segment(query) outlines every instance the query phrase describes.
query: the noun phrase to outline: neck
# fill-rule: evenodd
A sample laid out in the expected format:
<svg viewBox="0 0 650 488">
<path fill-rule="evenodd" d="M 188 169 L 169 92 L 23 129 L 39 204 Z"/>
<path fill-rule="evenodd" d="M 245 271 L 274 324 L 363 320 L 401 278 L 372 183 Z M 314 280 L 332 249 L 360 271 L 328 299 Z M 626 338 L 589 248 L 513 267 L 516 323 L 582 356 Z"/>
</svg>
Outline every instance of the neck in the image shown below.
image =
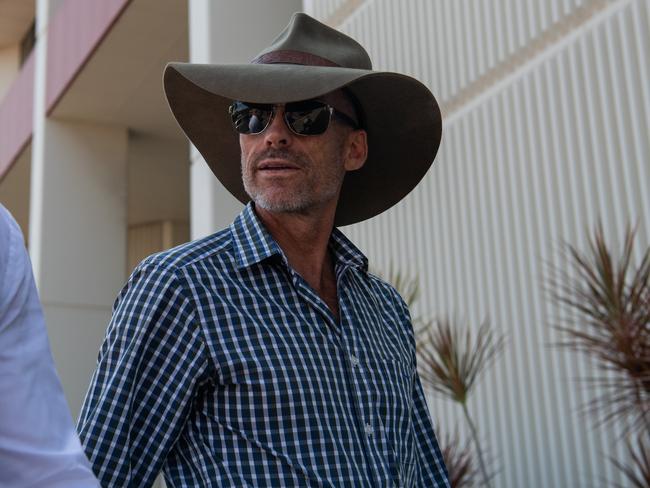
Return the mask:
<svg viewBox="0 0 650 488">
<path fill-rule="evenodd" d="M 338 323 L 339 313 L 337 287 L 333 260 L 328 251 L 328 243 L 333 226 L 335 209 L 317 214 L 308 215 L 283 213 L 271 213 L 259 207 L 257 214 L 283 251 L 288 260 L 291 267 L 304 279 L 326 304 Z"/>
<path fill-rule="evenodd" d="M 334 212 L 326 212 L 319 214 L 278 213 L 270 212 L 260 207 L 255 208 L 258 216 L 285 254 L 290 264 L 316 291 L 320 289 L 330 270 L 326 269 L 328 265 L 333 269 L 333 264 L 328 251 L 328 244 L 334 221 Z"/>
</svg>

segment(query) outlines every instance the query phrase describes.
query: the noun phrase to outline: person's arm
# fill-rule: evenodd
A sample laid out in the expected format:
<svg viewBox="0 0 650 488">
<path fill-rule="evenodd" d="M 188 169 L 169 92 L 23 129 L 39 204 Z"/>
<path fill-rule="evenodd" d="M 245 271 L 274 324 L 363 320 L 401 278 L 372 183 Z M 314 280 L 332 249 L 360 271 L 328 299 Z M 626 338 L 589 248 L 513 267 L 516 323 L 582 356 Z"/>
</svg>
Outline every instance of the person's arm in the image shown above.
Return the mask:
<svg viewBox="0 0 650 488">
<path fill-rule="evenodd" d="M 434 430 L 433 425 L 426 402 L 420 379 L 416 372 L 415 377 L 413 391 L 413 425 L 416 443 L 416 452 L 419 458 L 422 486 L 441 487 L 449 488 L 448 475 Z"/>
<path fill-rule="evenodd" d="M 116 301 L 112 318 L 100 352 L 98 364 L 83 406 L 78 425 L 81 440 L 95 472 L 103 486 L 130 487 L 150 487 L 162 467 L 169 452 L 181 433 L 190 414 L 193 400 L 203 384 L 210 380 L 211 366 L 192 303 L 186 294 L 175 272 L 153 264 L 138 267 Z"/>
<path fill-rule="evenodd" d="M 81 488 L 99 487 L 81 448 L 51 354 L 44 319 L 23 237 L 18 225 L 6 210 L 0 204 L 0 486 L 15 487 Z"/>
<path fill-rule="evenodd" d="M 407 305 L 397 292 L 395 292 L 401 317 L 405 318 L 407 328 L 406 332 L 410 344 L 412 365 L 414 370 L 412 390 L 413 402 L 412 418 L 415 441 L 415 449 L 418 460 L 420 475 L 419 480 L 420 486 L 449 488 L 448 474 L 435 432 L 420 379 L 417 370 L 417 360 L 415 338 L 409 310 Z"/>
</svg>

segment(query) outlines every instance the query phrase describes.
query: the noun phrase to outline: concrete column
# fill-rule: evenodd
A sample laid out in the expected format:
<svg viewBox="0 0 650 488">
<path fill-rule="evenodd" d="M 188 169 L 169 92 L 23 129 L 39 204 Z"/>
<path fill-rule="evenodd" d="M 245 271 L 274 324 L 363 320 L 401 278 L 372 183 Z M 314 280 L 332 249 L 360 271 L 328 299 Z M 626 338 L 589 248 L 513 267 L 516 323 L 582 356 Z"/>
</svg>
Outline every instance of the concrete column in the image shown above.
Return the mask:
<svg viewBox="0 0 650 488">
<path fill-rule="evenodd" d="M 287 23 L 292 13 L 302 10 L 302 2 L 298 0 L 240 0 L 236 2 L 229 0 L 189 0 L 190 62 L 197 63 L 246 63 L 271 42 Z M 210 234 L 228 225 L 242 208 L 241 204 L 227 192 L 214 176 L 199 153 L 192 146 L 191 153 L 191 237 L 197 238 Z"/>
<path fill-rule="evenodd" d="M 30 253 L 44 311 L 54 358 L 74 419 L 78 413 L 96 363 L 97 353 L 111 315 L 111 306 L 125 279 L 126 245 L 126 190 L 127 132 L 125 128 L 64 121 L 48 118 L 45 113 L 46 67 L 46 24 L 39 20 L 36 59 L 34 124 L 32 156 L 30 216 Z M 48 0 L 38 0 L 36 18 L 47 19 Z"/>
<path fill-rule="evenodd" d="M 95 366 L 97 353 L 111 315 L 111 306 L 125 279 L 126 259 L 126 184 L 127 130 L 120 128 L 47 120 L 43 127 L 44 131 L 43 151 L 32 159 L 32 165 L 42 176 L 44 184 L 40 186 L 40 202 L 32 200 L 30 221 L 40 225 L 31 227 L 31 252 L 37 262 L 36 277 L 48 327 L 53 354 L 72 413 L 76 417 Z"/>
</svg>

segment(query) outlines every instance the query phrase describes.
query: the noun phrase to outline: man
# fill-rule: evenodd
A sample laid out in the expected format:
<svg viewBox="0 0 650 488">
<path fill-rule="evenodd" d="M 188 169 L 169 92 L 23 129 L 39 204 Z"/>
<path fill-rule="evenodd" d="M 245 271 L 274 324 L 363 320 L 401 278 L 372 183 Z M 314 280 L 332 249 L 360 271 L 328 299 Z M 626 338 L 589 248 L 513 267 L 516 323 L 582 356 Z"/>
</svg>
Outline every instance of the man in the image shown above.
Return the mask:
<svg viewBox="0 0 650 488">
<path fill-rule="evenodd" d="M 78 426 L 84 446 L 104 486 L 149 486 L 161 468 L 170 486 L 352 486 L 449 486 L 416 369 L 413 333 L 406 305 L 392 287 L 368 273 L 366 259 L 334 226 L 366 220 L 396 203 L 416 185 L 433 161 L 440 139 L 440 111 L 428 88 L 401 74 L 372 72 L 368 55 L 357 42 L 303 14 L 296 14 L 273 44 L 248 65 L 198 65 L 171 63 L 165 70 L 165 92 L 176 119 L 224 186 L 248 206 L 227 230 L 149 258 L 139 265 L 119 296 Z"/>
<path fill-rule="evenodd" d="M 0 205 L 0 486 L 16 488 L 85 488 L 98 487 L 97 481 L 81 448 L 50 352 L 46 328 L 30 262 L 19 226 L 4 206 Z"/>
</svg>

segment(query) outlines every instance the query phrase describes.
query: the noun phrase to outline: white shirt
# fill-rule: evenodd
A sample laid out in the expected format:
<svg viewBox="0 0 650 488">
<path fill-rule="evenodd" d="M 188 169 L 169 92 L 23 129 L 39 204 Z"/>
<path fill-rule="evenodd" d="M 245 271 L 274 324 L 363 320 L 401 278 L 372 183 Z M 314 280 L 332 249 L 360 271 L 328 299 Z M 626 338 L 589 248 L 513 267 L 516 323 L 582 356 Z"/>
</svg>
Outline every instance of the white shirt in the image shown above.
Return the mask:
<svg viewBox="0 0 650 488">
<path fill-rule="evenodd" d="M 51 355 L 44 319 L 23 237 L 19 227 L 8 211 L 0 204 L 0 487 L 78 488 L 99 487 L 98 483 L 81 448 Z"/>
</svg>

